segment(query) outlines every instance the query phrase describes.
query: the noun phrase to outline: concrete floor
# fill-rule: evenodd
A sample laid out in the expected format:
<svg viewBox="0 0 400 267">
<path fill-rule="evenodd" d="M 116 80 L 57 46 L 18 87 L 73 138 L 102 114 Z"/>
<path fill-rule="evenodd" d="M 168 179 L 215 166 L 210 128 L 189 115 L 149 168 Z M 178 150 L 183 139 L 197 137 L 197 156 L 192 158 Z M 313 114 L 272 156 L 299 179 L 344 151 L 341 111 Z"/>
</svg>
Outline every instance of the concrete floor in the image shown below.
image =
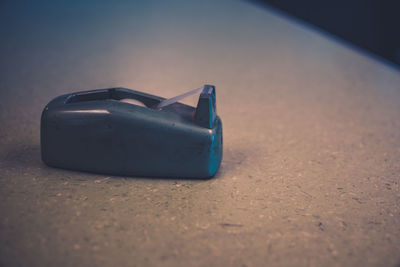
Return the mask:
<svg viewBox="0 0 400 267">
<path fill-rule="evenodd" d="M 306 26 L 246 2 L 228 1 L 167 2 L 77 2 L 66 4 L 49 2 L 42 5 L 36 3 L 4 1 L 0 10 L 0 27 L 4 42 L 0 42 L 0 217 L 0 266 L 328 266 L 398 266 L 400 261 L 400 71 L 370 55 L 364 54 Z M 210 180 L 156 179 L 136 177 L 117 177 L 69 171 L 47 167 L 40 160 L 39 126 L 41 110 L 54 96 L 71 91 L 121 86 L 169 97 L 205 84 L 216 84 L 218 112 L 224 122 L 224 159 L 219 173 Z"/>
</svg>

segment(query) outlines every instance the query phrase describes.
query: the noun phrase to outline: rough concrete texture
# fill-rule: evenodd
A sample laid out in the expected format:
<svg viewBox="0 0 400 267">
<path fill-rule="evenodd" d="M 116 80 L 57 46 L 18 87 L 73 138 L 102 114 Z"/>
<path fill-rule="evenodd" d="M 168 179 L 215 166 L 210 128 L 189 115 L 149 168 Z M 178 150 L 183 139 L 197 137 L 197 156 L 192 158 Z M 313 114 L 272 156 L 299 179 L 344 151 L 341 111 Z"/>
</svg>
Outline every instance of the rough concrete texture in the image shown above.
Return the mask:
<svg viewBox="0 0 400 267">
<path fill-rule="evenodd" d="M 246 2 L 228 1 L 188 1 L 75 2 L 71 3 L 3 1 L 0 10 L 2 39 L 0 69 L 0 266 L 313 266 L 397 266 L 400 262 L 400 75 L 397 69 L 308 27 L 273 12 Z M 197 87 L 205 83 L 216 84 L 218 112 L 224 122 L 224 159 L 219 173 L 210 180 L 156 179 L 133 177 L 115 177 L 62 170 L 45 166 L 40 160 L 39 125 L 41 110 L 49 100 L 60 94 L 78 90 L 121 86 L 169 97 Z"/>
</svg>

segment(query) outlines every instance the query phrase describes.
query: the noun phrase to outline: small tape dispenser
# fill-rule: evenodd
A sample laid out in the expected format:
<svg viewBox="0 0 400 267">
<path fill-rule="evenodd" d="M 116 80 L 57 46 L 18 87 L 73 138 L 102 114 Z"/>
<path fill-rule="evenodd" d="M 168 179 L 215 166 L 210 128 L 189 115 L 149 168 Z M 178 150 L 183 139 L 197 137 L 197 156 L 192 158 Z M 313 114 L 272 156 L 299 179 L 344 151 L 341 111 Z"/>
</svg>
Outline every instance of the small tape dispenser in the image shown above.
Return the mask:
<svg viewBox="0 0 400 267">
<path fill-rule="evenodd" d="M 55 98 L 43 110 L 41 120 L 41 150 L 42 160 L 49 166 L 75 170 L 118 175 L 137 176 L 195 178 L 204 178 L 211 177 L 218 171 L 222 158 L 223 147 L 222 140 L 222 123 L 220 117 L 216 113 L 216 100 L 215 87 L 210 84 L 179 96 L 168 99 L 124 88 L 115 88 L 86 91 L 63 95 Z M 197 108 L 177 102 L 188 95 L 200 92 Z"/>
</svg>

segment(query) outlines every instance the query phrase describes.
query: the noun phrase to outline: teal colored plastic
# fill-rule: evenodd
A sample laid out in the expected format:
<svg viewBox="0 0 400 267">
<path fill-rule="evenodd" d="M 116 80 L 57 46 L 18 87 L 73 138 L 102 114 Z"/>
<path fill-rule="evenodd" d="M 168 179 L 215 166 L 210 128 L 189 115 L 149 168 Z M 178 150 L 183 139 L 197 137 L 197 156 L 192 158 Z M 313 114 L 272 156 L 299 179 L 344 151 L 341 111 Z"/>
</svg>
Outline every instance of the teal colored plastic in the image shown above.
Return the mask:
<svg viewBox="0 0 400 267">
<path fill-rule="evenodd" d="M 79 92 L 60 96 L 52 100 L 43 110 L 41 121 L 41 144 L 42 160 L 49 166 L 75 170 L 118 175 L 162 177 L 197 178 L 204 178 L 211 177 L 218 171 L 222 158 L 223 151 L 222 134 L 222 121 L 216 113 L 216 103 L 215 86 L 205 85 L 196 108 L 177 102 L 157 110 L 157 106 L 164 98 L 124 88 L 113 88 Z M 119 101 L 126 98 L 140 101 L 144 106 Z"/>
</svg>

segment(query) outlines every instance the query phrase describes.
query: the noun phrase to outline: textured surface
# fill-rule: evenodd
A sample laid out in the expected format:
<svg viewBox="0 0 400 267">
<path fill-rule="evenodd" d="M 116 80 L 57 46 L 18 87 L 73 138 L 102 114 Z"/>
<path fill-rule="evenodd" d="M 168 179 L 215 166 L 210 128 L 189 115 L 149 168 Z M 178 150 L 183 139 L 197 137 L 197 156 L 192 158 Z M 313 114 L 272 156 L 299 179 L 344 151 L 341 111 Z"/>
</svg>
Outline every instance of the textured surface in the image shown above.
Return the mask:
<svg viewBox="0 0 400 267">
<path fill-rule="evenodd" d="M 95 265 L 114 266 L 224 266 L 298 265 L 309 266 L 395 266 L 399 263 L 400 231 L 400 72 L 303 26 L 246 2 L 213 2 L 159 1 L 106 3 L 102 1 L 68 4 L 47 2 L 41 6 L 31 3 L 5 1 L 1 5 L 0 116 L 0 266 L 91 266 Z M 70 91 L 121 86 L 169 97 L 200 86 L 205 83 L 216 84 L 218 112 L 224 122 L 224 157 L 221 169 L 215 178 L 208 180 L 156 179 L 113 177 L 68 171 L 47 167 L 40 161 L 39 126 L 41 109 L 53 97 Z"/>
</svg>

